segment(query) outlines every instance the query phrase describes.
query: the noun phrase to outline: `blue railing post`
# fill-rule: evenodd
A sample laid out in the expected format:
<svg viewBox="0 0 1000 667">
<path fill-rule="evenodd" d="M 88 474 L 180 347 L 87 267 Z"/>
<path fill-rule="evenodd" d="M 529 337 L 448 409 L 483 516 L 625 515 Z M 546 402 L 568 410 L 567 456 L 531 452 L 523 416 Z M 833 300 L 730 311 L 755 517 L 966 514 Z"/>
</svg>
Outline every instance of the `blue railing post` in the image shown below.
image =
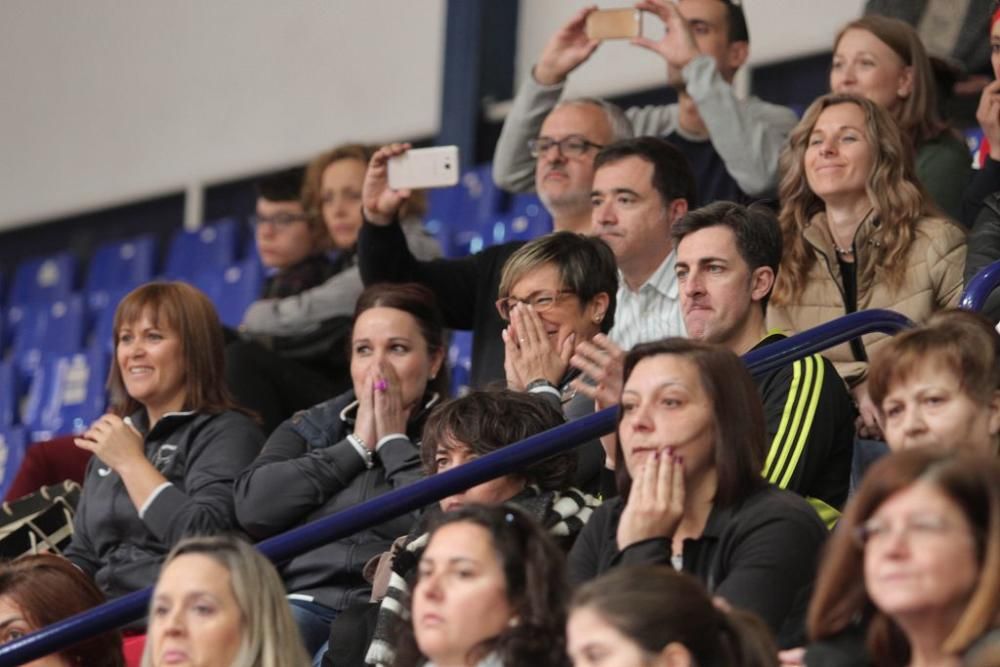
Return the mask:
<svg viewBox="0 0 1000 667">
<path fill-rule="evenodd" d="M 997 260 L 979 271 L 968 283 L 960 299 L 959 307 L 976 312 L 981 312 L 989 296 L 1000 284 L 1000 260 Z"/>
<path fill-rule="evenodd" d="M 507 447 L 448 471 L 441 473 L 261 542 L 258 547 L 266 556 L 279 563 L 324 544 L 430 504 L 450 495 L 497 477 L 515 472 L 527 465 L 570 449 L 614 430 L 617 409 L 608 408 Z M 84 639 L 143 617 L 152 591 L 151 587 L 115 600 L 42 629 L 0 647 L 0 667 L 12 667 L 61 650 Z M 913 325 L 906 317 L 887 310 L 870 310 L 851 314 L 775 343 L 743 357 L 751 373 L 761 373 L 871 332 L 894 333 Z"/>
</svg>

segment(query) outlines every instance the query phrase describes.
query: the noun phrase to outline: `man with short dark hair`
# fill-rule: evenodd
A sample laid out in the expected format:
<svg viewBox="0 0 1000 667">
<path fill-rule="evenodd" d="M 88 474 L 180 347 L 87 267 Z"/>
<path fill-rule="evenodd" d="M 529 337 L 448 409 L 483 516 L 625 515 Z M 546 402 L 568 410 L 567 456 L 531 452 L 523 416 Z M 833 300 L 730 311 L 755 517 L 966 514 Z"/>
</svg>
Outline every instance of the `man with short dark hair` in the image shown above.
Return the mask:
<svg viewBox="0 0 1000 667">
<path fill-rule="evenodd" d="M 592 195 L 592 233 L 605 241 L 613 249 L 619 270 L 618 306 L 615 326 L 608 336 L 620 347 L 627 350 L 639 343 L 671 336 L 683 336 L 685 332 L 679 304 L 670 231 L 674 221 L 686 214 L 690 203 L 696 199 L 695 183 L 686 159 L 678 150 L 662 139 L 643 137 L 616 143 L 603 149 L 595 159 L 595 174 Z"/>
<path fill-rule="evenodd" d="M 660 55 L 668 66 L 668 84 L 678 90 L 677 104 L 627 109 L 636 136 L 652 135 L 666 138 L 680 150 L 691 163 L 701 199 L 690 203 L 694 206 L 722 199 L 741 201 L 774 193 L 778 178 L 778 158 L 789 132 L 798 120 L 793 110 L 752 97 L 738 98 L 732 84 L 736 72 L 749 58 L 749 36 L 742 6 L 731 0 L 645 0 L 636 7 L 659 17 L 667 31 L 659 42 L 640 37 L 632 42 Z M 510 191 L 527 191 L 533 186 L 528 169 L 533 162 L 526 142 L 537 134 L 542 117 L 558 102 L 569 74 L 585 62 L 601 43 L 586 36 L 586 19 L 597 7 L 582 9 L 550 39 L 518 93 L 500 135 L 494 158 L 494 181 Z"/>
<path fill-rule="evenodd" d="M 758 205 L 747 207 L 729 202 L 719 202 L 693 211 L 675 223 L 671 232 L 677 251 L 676 271 L 685 321 L 689 337 L 725 346 L 740 356 L 784 338 L 781 334 L 766 331 L 765 310 L 781 260 L 782 240 L 777 220 L 768 208 Z M 846 388 L 830 362 L 816 354 L 754 377 L 761 394 L 771 441 L 763 474 L 772 483 L 805 496 L 829 525 L 839 517 L 839 509 L 847 499 L 854 434 L 854 410 Z"/>
</svg>

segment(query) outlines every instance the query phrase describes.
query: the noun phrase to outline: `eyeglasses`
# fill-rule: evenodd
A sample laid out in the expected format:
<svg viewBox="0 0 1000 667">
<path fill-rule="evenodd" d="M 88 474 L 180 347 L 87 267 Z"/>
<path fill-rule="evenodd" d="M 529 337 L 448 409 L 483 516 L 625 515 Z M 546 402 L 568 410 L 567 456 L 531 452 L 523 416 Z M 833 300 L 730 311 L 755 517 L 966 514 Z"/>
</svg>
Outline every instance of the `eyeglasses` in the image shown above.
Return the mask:
<svg viewBox="0 0 1000 667">
<path fill-rule="evenodd" d="M 916 542 L 923 542 L 944 534 L 952 530 L 954 526 L 942 516 L 930 514 L 909 517 L 900 524 L 877 518 L 871 519 L 854 529 L 853 537 L 855 542 L 861 547 L 885 544 L 897 531 L 901 531 L 910 540 Z"/>
<path fill-rule="evenodd" d="M 536 158 L 548 152 L 550 148 L 556 147 L 561 155 L 568 158 L 578 158 L 583 156 L 592 148 L 600 150 L 604 146 L 590 141 L 580 135 L 570 135 L 558 141 L 548 137 L 539 137 L 528 141 L 528 146 L 532 157 Z"/>
<path fill-rule="evenodd" d="M 282 228 L 286 228 L 296 222 L 304 221 L 308 220 L 308 216 L 304 213 L 298 214 L 284 213 L 281 213 L 270 216 L 250 216 L 250 225 L 255 228 L 261 225 L 267 224 Z"/>
<path fill-rule="evenodd" d="M 557 301 L 565 295 L 574 294 L 572 290 L 541 290 L 524 299 L 511 296 L 497 300 L 496 307 L 502 319 L 506 321 L 510 321 L 510 311 L 519 303 L 523 303 L 531 306 L 537 312 L 545 312 L 555 306 Z"/>
</svg>

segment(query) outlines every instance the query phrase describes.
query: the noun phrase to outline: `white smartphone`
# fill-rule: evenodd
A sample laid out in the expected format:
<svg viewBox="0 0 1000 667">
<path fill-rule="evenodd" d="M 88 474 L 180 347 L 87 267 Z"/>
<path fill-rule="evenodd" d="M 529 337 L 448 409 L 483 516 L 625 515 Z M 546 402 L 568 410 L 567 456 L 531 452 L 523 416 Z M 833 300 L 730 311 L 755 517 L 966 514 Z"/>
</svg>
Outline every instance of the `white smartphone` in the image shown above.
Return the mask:
<svg viewBox="0 0 1000 667">
<path fill-rule="evenodd" d="M 388 162 L 388 186 L 393 189 L 416 189 L 449 187 L 457 184 L 459 180 L 459 161 L 457 145 L 408 150 L 405 154 L 391 158 Z"/>
<path fill-rule="evenodd" d="M 587 16 L 585 28 L 586 36 L 590 39 L 604 40 L 615 39 L 624 39 L 638 37 L 642 32 L 642 11 L 630 8 L 623 8 L 619 9 L 601 10 L 593 12 Z"/>
</svg>

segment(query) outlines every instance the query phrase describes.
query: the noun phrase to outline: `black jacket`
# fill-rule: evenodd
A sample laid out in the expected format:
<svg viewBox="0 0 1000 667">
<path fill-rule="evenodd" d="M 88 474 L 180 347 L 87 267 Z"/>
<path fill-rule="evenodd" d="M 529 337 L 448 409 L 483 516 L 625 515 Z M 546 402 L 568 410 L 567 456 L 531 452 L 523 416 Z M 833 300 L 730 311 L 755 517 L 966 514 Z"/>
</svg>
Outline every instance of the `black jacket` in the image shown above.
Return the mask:
<svg viewBox="0 0 1000 667">
<path fill-rule="evenodd" d="M 683 570 L 699 578 L 713 596 L 721 596 L 734 606 L 752 611 L 760 616 L 776 634 L 780 647 L 801 646 L 805 638 L 803 625 L 820 549 L 828 532 L 813 509 L 800 496 L 766 485 L 739 503 L 727 509 L 712 508 L 701 538 L 685 540 L 683 551 Z M 655 538 L 636 543 L 621 551 L 617 545 L 617 531 L 624 505 L 623 498 L 614 498 L 598 508 L 582 531 L 569 555 L 568 571 L 571 584 L 579 585 L 618 565 L 644 563 L 671 564 L 671 544 L 669 539 Z"/>
<path fill-rule="evenodd" d="M 818 353 L 753 377 L 762 399 L 770 445 L 766 456 L 764 476 L 771 483 L 805 496 L 829 525 L 839 517 L 839 510 L 847 499 L 853 450 L 855 410 L 844 383 L 830 362 Z M 761 341 L 753 350 L 759 349 L 786 337 L 780 334 L 773 334 Z"/>
<path fill-rule="evenodd" d="M 426 409 L 408 424 L 408 438 L 399 438 L 385 442 L 374 457 L 375 465 L 370 469 L 346 437 L 352 431 L 355 396 L 352 390 L 340 396 L 298 413 L 280 426 L 268 439 L 260 455 L 235 483 L 236 511 L 240 523 L 254 539 L 262 539 L 340 511 L 420 479 L 422 474 L 417 437 L 421 430 Z M 411 512 L 300 555 L 282 567 L 282 575 L 289 593 L 305 597 L 332 609 L 340 610 L 369 597 L 371 588 L 362 575 L 363 566 L 373 557 L 389 549 L 395 538 L 408 532 L 418 516 Z"/>
<path fill-rule="evenodd" d="M 149 432 L 144 409 L 131 416 L 131 421 L 145 436 L 145 456 L 172 485 L 163 489 L 148 506 L 141 519 L 119 475 L 108 468 L 95 456 L 88 465 L 81 498 L 74 521 L 74 536 L 65 556 L 94 578 L 107 597 L 116 597 L 154 584 L 162 561 L 173 545 L 185 536 L 232 532 L 237 526 L 233 505 L 233 481 L 259 452 L 264 438 L 258 427 L 246 416 L 233 410 L 214 415 L 191 412 L 166 414 Z"/>
<path fill-rule="evenodd" d="M 387 226 L 377 226 L 366 221 L 359 234 L 358 259 L 362 279 L 365 285 L 381 282 L 416 282 L 426 286 L 436 295 L 447 328 L 473 331 L 473 344 L 471 366 L 471 385 L 479 389 L 495 381 L 504 381 L 504 346 L 500 333 L 506 325 L 497 312 L 495 306 L 504 262 L 525 242 L 517 241 L 489 247 L 465 258 L 418 261 L 409 250 L 401 227 L 396 221 Z"/>
<path fill-rule="evenodd" d="M 977 273 L 995 261 L 1000 260 L 1000 190 L 985 198 L 979 211 L 968 237 L 968 247 L 964 280 L 966 286 Z M 981 312 L 994 322 L 1000 320 L 1000 289 L 988 298 Z"/>
</svg>

